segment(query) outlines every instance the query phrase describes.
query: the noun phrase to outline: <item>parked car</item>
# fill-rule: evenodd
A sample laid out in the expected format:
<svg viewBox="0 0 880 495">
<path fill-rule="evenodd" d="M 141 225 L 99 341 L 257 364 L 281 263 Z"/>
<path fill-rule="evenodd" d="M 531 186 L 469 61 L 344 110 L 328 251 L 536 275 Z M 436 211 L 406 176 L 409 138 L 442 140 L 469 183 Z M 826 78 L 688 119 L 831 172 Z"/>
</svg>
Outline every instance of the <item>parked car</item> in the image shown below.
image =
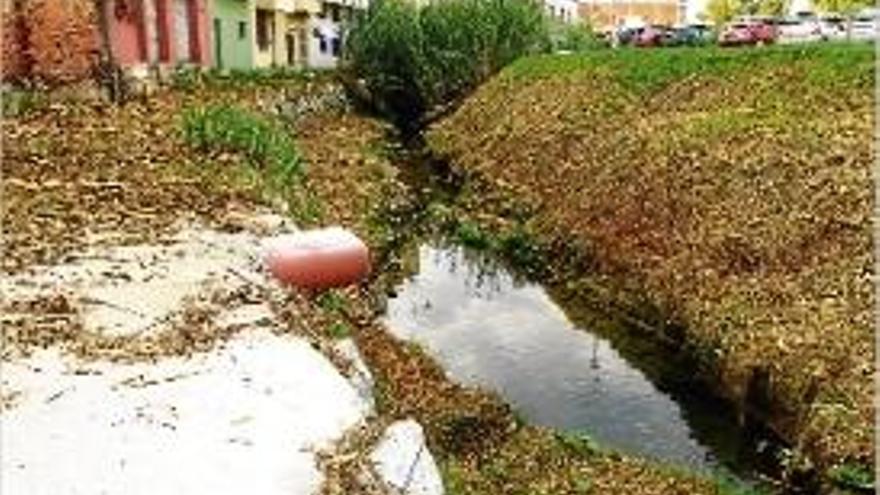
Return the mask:
<svg viewBox="0 0 880 495">
<path fill-rule="evenodd" d="M 715 35 L 713 31 L 709 26 L 702 24 L 693 24 L 681 27 L 674 30 L 668 41 L 670 45 L 679 46 L 694 46 L 710 44 L 715 41 Z"/>
<path fill-rule="evenodd" d="M 844 16 L 837 14 L 826 14 L 818 17 L 818 22 L 822 39 L 830 41 L 845 40 L 848 36 L 847 29 L 848 21 Z"/>
<path fill-rule="evenodd" d="M 878 30 L 880 30 L 880 14 L 874 9 L 866 9 L 854 17 L 851 22 L 849 36 L 851 40 L 872 41 L 878 38 Z"/>
<path fill-rule="evenodd" d="M 729 23 L 724 26 L 719 36 L 719 44 L 723 46 L 754 45 L 762 45 L 774 42 L 776 35 L 774 26 L 768 22 L 760 21 L 751 20 Z"/>
<path fill-rule="evenodd" d="M 641 28 L 627 27 L 620 26 L 613 34 L 612 41 L 612 46 L 616 45 L 621 46 L 628 45 L 632 44 L 635 37 L 637 36 L 638 32 Z"/>
<path fill-rule="evenodd" d="M 668 45 L 673 35 L 672 29 L 666 26 L 658 25 L 650 25 L 639 29 L 633 39 L 633 45 L 640 47 L 655 47 Z"/>
<path fill-rule="evenodd" d="M 811 42 L 816 42 L 823 39 L 821 29 L 818 20 L 804 17 L 787 17 L 776 21 L 776 40 L 778 43 L 785 44 Z"/>
</svg>

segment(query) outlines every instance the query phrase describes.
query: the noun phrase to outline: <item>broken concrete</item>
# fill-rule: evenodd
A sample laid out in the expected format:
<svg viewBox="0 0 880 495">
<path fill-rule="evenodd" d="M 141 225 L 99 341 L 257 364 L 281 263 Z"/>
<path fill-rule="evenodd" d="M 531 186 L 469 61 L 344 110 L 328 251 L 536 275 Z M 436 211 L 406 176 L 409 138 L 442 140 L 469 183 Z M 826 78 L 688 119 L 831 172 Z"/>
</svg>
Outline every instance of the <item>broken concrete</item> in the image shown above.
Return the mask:
<svg viewBox="0 0 880 495">
<path fill-rule="evenodd" d="M 422 428 L 416 421 L 410 419 L 394 423 L 388 427 L 378 445 L 370 456 L 375 469 L 385 483 L 396 493 L 403 495 L 442 495 L 444 490 L 439 470 L 426 444 Z"/>
</svg>

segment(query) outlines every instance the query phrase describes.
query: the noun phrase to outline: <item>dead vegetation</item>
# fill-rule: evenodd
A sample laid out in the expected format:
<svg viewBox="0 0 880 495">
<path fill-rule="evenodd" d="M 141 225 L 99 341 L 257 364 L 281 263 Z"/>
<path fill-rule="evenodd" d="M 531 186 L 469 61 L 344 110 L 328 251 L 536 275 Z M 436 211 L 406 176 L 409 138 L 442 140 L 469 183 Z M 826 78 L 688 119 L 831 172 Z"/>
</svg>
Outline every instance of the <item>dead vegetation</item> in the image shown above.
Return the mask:
<svg viewBox="0 0 880 495">
<path fill-rule="evenodd" d="M 222 230 L 238 230 L 237 213 L 277 199 L 278 190 L 268 194 L 258 173 L 243 167 L 235 154 L 202 155 L 185 144 L 179 133 L 180 112 L 188 106 L 230 102 L 263 112 L 278 94 L 279 87 L 235 86 L 164 94 L 120 108 L 59 104 L 5 123 L 3 200 L 4 273 L 21 275 L 36 264 L 56 263 L 86 245 L 158 242 L 185 216 Z M 324 460 L 327 493 L 373 493 L 370 481 L 362 478 L 365 451 L 385 421 L 412 416 L 424 425 L 431 447 L 442 463 L 448 488 L 453 493 L 618 493 L 622 494 L 719 493 L 715 483 L 628 457 L 578 447 L 547 431 L 522 425 L 498 398 L 449 382 L 443 371 L 416 347 L 393 340 L 375 320 L 374 297 L 354 291 L 343 294 L 351 307 L 324 309 L 320 300 L 301 294 L 283 300 L 273 309 L 290 327 L 280 329 L 304 335 L 332 356 L 327 336 L 335 324 L 347 323 L 377 380 L 378 421 L 369 430 L 354 435 Z M 313 223 L 337 223 L 358 231 L 377 249 L 387 241 L 387 232 L 374 224 L 374 214 L 406 194 L 384 149 L 386 126 L 352 114 L 317 115 L 299 120 L 296 126 L 296 142 L 306 162 L 305 184 L 319 210 Z M 192 303 L 163 333 L 138 337 L 106 337 L 82 331 L 76 304 L 62 295 L 19 303 L 26 307 L 3 308 L 4 316 L 25 313 L 21 318 L 3 322 L 5 351 L 24 354 L 38 347 L 61 346 L 85 357 L 147 361 L 167 355 L 180 355 L 212 349 L 235 331 L 211 324 L 216 310 L 259 297 L 250 286 L 239 291 Z M 308 90 L 300 80 L 283 90 L 291 95 Z M 14 403 L 15 396 L 2 396 L 2 408 Z"/>
<path fill-rule="evenodd" d="M 700 351 L 705 370 L 724 392 L 775 426 L 791 444 L 825 469 L 844 461 L 873 465 L 873 292 L 871 145 L 873 122 L 873 53 L 865 46 L 770 49 L 763 52 L 623 52 L 605 57 L 545 57 L 521 61 L 483 88 L 429 136 L 432 147 L 477 179 L 486 182 L 491 193 L 536 210 L 529 226 L 545 240 L 577 244 L 592 257 L 598 271 L 638 288 L 675 320 L 685 324 L 687 341 Z M 475 195 L 477 207 L 503 215 L 502 209 Z"/>
</svg>

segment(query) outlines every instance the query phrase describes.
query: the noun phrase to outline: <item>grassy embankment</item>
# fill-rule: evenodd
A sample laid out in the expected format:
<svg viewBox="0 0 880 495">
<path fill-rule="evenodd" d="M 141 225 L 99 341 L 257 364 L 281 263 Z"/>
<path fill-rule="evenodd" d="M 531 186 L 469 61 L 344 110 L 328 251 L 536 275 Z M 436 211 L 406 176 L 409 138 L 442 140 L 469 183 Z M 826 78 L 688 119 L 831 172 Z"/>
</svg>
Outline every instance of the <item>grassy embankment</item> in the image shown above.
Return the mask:
<svg viewBox="0 0 880 495">
<path fill-rule="evenodd" d="M 685 329 L 684 340 L 701 361 L 704 372 L 720 391 L 772 425 L 794 448 L 799 468 L 815 463 L 824 471 L 843 473 L 873 470 L 873 292 L 871 146 L 873 123 L 874 54 L 869 45 L 828 45 L 754 50 L 697 49 L 599 52 L 572 56 L 539 56 L 520 60 L 484 86 L 454 114 L 429 132 L 430 147 L 473 178 L 470 199 L 476 208 L 497 214 L 502 225 L 516 212 L 528 211 L 527 230 L 546 244 L 573 246 L 589 258 L 593 271 L 580 274 L 584 291 L 598 276 L 623 289 L 617 295 L 621 300 L 645 298 Z"/>
</svg>

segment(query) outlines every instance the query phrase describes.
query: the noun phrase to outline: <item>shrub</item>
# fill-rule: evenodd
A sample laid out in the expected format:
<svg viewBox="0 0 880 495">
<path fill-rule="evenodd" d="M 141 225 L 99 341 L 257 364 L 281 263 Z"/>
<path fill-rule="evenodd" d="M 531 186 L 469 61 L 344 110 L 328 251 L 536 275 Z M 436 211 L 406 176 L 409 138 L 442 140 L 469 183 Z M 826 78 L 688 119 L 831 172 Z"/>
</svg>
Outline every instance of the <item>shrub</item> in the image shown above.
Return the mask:
<svg viewBox="0 0 880 495">
<path fill-rule="evenodd" d="M 404 130 L 417 130 L 430 118 L 428 114 L 457 100 L 482 81 L 521 55 L 548 50 L 550 46 L 548 26 L 540 5 L 532 0 L 448 0 L 419 7 L 405 0 L 379 0 L 372 3 L 367 12 L 354 25 L 347 39 L 342 72 L 343 80 L 350 92 L 362 102 L 384 114 Z"/>
<path fill-rule="evenodd" d="M 555 50 L 577 52 L 598 49 L 605 46 L 593 30 L 588 24 L 556 24 L 553 30 L 553 46 Z"/>
<path fill-rule="evenodd" d="M 221 105 L 187 110 L 184 114 L 183 121 L 184 136 L 188 142 L 205 150 L 227 151 L 245 154 L 254 165 L 264 169 L 274 178 L 286 183 L 299 177 L 303 172 L 303 164 L 291 136 L 273 123 L 255 115 L 230 106 Z"/>
</svg>

